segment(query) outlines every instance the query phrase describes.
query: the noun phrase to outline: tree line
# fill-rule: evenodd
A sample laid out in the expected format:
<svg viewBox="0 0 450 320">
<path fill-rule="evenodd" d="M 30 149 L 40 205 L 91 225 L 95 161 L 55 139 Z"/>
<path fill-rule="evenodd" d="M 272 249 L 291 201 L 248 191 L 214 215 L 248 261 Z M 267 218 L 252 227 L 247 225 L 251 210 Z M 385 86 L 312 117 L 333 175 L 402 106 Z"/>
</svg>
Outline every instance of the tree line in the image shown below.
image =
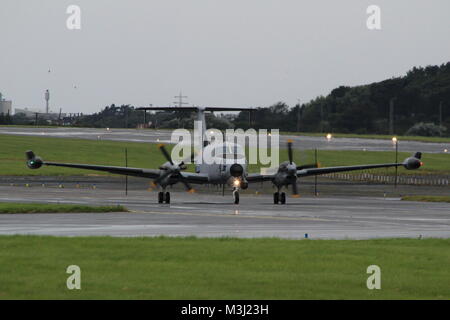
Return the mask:
<svg viewBox="0 0 450 320">
<path fill-rule="evenodd" d="M 320 132 L 370 134 L 384 134 L 435 135 L 450 136 L 450 120 L 450 62 L 438 66 L 414 67 L 405 75 L 370 84 L 352 87 L 342 86 L 334 89 L 326 96 L 320 96 L 307 103 L 290 106 L 284 102 L 279 102 L 267 107 L 260 107 L 250 113 L 244 110 L 238 114 L 207 114 L 208 126 L 219 129 L 236 128 L 276 128 L 285 132 Z M 117 106 L 112 104 L 99 112 L 67 120 L 71 125 L 85 127 L 135 128 L 144 124 L 144 117 L 146 121 L 145 126 L 153 128 L 192 128 L 196 117 L 192 112 L 182 111 L 147 113 L 145 117 L 143 112 L 130 105 Z M 0 116 L 0 124 L 19 124 L 14 117 Z M 23 121 L 22 117 L 16 119 Z"/>
</svg>

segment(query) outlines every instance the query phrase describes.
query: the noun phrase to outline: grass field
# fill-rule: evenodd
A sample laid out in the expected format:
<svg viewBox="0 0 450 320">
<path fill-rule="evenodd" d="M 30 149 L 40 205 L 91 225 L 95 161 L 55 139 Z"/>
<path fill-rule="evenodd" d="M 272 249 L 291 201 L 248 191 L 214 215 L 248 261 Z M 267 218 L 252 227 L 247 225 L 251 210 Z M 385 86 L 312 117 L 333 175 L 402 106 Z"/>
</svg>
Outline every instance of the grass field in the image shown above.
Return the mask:
<svg viewBox="0 0 450 320">
<path fill-rule="evenodd" d="M 431 202 L 445 202 L 450 203 L 450 196 L 429 196 L 417 195 L 415 196 L 406 196 L 402 197 L 402 200 L 408 201 L 412 201 Z"/>
<path fill-rule="evenodd" d="M 43 167 L 38 170 L 31 170 L 26 167 L 24 154 L 26 150 L 32 150 L 38 155 L 42 156 L 44 160 L 59 162 L 73 162 L 125 166 L 124 149 L 128 148 L 128 166 L 133 167 L 156 168 L 166 161 L 155 144 L 123 142 L 100 140 L 96 141 L 90 140 L 53 138 L 45 137 L 30 137 L 7 135 L 0 135 L 0 175 L 67 175 L 106 174 L 93 171 L 77 169 L 54 167 Z M 393 162 L 395 158 L 394 152 L 346 151 L 320 150 L 318 157 L 322 166 L 352 165 Z M 411 171 L 400 169 L 400 174 L 440 173 L 450 174 L 450 154 L 423 154 L 423 160 L 426 165 L 419 170 Z M 314 150 L 294 150 L 294 158 L 297 164 L 314 162 Z M 283 148 L 280 152 L 280 161 L 287 160 L 287 151 Z M 386 174 L 393 174 L 394 169 L 380 169 L 376 171 Z M 259 165 L 250 165 L 250 172 L 259 172 Z M 409 153 L 399 152 L 399 161 L 409 156 Z"/>
<path fill-rule="evenodd" d="M 16 203 L 0 202 L 0 214 L 30 213 L 89 213 L 112 212 L 125 212 L 128 210 L 122 206 L 89 206 L 85 205 L 63 204 L 48 204 L 26 203 Z"/>
<path fill-rule="evenodd" d="M 359 241 L 251 239 L 141 238 L 67 238 L 24 236 L 1 236 L 0 241 L 0 299 L 450 299 L 450 240 L 429 239 L 415 240 L 369 240 Z M 66 270 L 69 265 L 78 265 L 81 269 L 81 290 L 67 290 L 66 285 L 67 276 Z M 369 276 L 366 272 L 368 265 L 378 265 L 381 269 L 381 290 L 367 290 L 366 283 Z"/>
</svg>

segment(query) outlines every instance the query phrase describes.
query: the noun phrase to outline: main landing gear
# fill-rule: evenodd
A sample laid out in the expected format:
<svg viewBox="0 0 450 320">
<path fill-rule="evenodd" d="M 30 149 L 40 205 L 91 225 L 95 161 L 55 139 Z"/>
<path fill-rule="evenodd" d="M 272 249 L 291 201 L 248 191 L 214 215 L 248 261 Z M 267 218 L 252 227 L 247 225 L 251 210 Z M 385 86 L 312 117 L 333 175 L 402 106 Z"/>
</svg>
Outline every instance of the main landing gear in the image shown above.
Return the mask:
<svg viewBox="0 0 450 320">
<path fill-rule="evenodd" d="M 286 202 L 286 193 L 284 192 L 275 192 L 274 195 L 274 204 L 285 204 Z"/>
<path fill-rule="evenodd" d="M 158 195 L 158 203 L 161 204 L 165 202 L 165 203 L 170 204 L 170 192 L 159 192 Z"/>
</svg>

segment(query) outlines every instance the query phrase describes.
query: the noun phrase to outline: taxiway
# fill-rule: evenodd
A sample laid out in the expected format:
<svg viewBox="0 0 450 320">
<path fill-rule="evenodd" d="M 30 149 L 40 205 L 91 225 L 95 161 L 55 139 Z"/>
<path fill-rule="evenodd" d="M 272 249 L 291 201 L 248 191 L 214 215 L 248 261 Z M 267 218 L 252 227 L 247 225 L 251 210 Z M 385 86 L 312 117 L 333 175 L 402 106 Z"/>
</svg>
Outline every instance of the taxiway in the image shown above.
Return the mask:
<svg viewBox="0 0 450 320">
<path fill-rule="evenodd" d="M 0 134 L 8 134 L 17 135 L 82 139 L 99 140 L 125 141 L 147 143 L 171 143 L 171 130 L 150 130 L 128 129 L 111 129 L 111 130 L 91 128 L 60 128 L 6 127 L 0 127 Z M 302 149 L 341 150 L 389 151 L 395 150 L 391 140 L 350 138 L 333 138 L 330 142 L 325 137 L 280 135 L 280 145 L 286 145 L 288 140 L 294 140 L 293 147 L 297 149 Z M 407 152 L 414 152 L 419 151 L 427 153 L 442 153 L 446 150 L 450 150 L 450 143 L 436 143 L 412 141 L 401 141 L 399 145 L 400 151 Z"/>
<path fill-rule="evenodd" d="M 310 239 L 358 239 L 407 237 L 411 238 L 430 237 L 450 238 L 450 203 L 427 203 L 400 201 L 399 198 L 330 196 L 316 197 L 308 196 L 296 199 L 289 198 L 287 205 L 273 205 L 271 195 L 242 195 L 240 205 L 232 204 L 229 196 L 205 193 L 189 194 L 172 190 L 172 204 L 156 204 L 154 192 L 136 190 L 126 197 L 121 190 L 105 189 L 78 189 L 32 188 L 0 186 L 0 201 L 52 203 L 75 203 L 93 205 L 124 205 L 132 212 L 126 213 L 45 214 L 0 214 L 0 234 L 7 235 L 19 234 L 26 235 L 81 236 L 153 236 L 244 237 L 248 238 L 257 237 L 304 238 L 306 234 Z"/>
</svg>

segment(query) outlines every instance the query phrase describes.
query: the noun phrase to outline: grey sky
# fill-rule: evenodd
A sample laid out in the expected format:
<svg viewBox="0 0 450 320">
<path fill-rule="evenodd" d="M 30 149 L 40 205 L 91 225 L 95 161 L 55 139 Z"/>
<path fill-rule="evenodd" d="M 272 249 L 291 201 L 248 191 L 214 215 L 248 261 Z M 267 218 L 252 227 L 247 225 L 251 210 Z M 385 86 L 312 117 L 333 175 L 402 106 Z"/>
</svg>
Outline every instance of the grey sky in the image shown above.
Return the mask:
<svg viewBox="0 0 450 320">
<path fill-rule="evenodd" d="M 413 66 L 444 63 L 450 60 L 450 1 L 373 0 L 317 1 L 282 0 L 73 0 L 1 0 L 0 9 L 0 92 L 13 101 L 13 107 L 44 107 L 43 93 L 48 87 L 52 92 L 51 106 L 54 110 L 60 107 L 66 112 L 93 113 L 112 103 L 142 106 L 151 103 L 162 106 L 171 105 L 180 89 L 189 97 L 189 102 L 199 105 L 242 106 L 267 106 L 280 100 L 294 106 L 299 97 L 303 102 L 327 93 L 336 86 L 365 84 L 403 74 Z M 71 4 L 80 5 L 82 12 L 82 30 L 72 32 L 66 28 L 66 8 Z M 381 7 L 382 31 L 369 31 L 366 26 L 366 8 L 373 3 Z"/>
</svg>

